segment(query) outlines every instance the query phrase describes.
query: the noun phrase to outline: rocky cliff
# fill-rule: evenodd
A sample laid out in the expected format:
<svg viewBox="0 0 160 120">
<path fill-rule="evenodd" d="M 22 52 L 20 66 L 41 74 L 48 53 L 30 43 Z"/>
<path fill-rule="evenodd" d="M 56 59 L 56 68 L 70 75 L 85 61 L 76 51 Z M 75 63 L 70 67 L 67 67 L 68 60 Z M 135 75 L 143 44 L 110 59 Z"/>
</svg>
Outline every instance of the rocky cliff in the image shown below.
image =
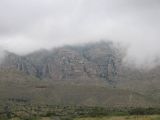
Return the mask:
<svg viewBox="0 0 160 120">
<path fill-rule="evenodd" d="M 1 65 L 1 69 L 15 69 L 23 72 L 29 75 L 31 75 L 35 76 L 40 79 L 64 80 L 80 80 L 99 79 L 104 80 L 110 83 L 114 82 L 118 72 L 119 66 L 121 62 L 121 60 L 120 51 L 115 47 L 113 43 L 109 43 L 101 42 L 102 43 L 90 44 L 82 46 L 72 47 L 74 46 L 67 46 L 59 48 L 49 51 L 45 50 L 41 50 L 31 54 L 24 56 L 19 56 L 15 54 L 7 52 L 4 62 Z"/>
</svg>

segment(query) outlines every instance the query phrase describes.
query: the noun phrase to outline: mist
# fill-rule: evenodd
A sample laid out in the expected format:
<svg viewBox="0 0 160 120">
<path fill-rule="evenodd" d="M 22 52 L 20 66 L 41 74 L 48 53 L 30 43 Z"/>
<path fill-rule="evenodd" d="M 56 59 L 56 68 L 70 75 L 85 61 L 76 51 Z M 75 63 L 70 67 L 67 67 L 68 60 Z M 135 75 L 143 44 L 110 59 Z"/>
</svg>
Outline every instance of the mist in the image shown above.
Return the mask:
<svg viewBox="0 0 160 120">
<path fill-rule="evenodd" d="M 160 55 L 160 46 L 159 48 L 160 40 L 160 33 L 159 35 L 160 27 L 160 0 L 75 0 L 44 0 L 13 0 L 0 0 L 0 49 L 1 53 L 0 58 L 4 56 L 2 51 L 6 50 L 17 54 L 22 55 L 28 54 L 42 48 L 49 49 L 60 46 L 67 45 L 84 44 L 90 42 L 96 42 L 102 40 L 117 42 L 127 46 L 127 55 L 126 60 L 134 61 L 137 65 L 156 63 L 157 65 Z"/>
</svg>

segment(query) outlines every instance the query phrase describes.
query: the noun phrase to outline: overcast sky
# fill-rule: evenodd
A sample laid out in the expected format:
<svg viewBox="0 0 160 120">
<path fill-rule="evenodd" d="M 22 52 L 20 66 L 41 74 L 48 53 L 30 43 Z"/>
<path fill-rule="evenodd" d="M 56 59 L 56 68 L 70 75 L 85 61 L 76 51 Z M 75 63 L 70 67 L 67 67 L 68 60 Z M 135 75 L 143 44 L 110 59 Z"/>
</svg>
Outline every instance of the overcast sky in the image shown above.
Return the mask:
<svg viewBox="0 0 160 120">
<path fill-rule="evenodd" d="M 28 53 L 41 48 L 49 48 L 66 44 L 75 44 L 96 41 L 104 39 L 109 40 L 115 41 L 119 41 L 129 46 L 129 55 L 136 59 L 141 61 L 146 60 L 146 57 L 151 56 L 159 56 L 160 54 L 160 0 L 0 0 L 0 51 L 4 50 L 3 49 L 20 54 Z"/>
</svg>

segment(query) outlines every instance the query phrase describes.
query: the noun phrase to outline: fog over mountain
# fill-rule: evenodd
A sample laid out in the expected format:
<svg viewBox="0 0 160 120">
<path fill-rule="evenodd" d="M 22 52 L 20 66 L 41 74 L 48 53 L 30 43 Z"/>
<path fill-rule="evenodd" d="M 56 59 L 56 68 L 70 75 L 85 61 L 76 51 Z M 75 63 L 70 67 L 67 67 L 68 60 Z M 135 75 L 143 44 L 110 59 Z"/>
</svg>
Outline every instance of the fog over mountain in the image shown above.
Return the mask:
<svg viewBox="0 0 160 120">
<path fill-rule="evenodd" d="M 13 0 L 0 0 L 0 51 L 6 50 L 12 52 L 22 55 L 27 54 L 39 49 L 44 48 L 48 49 L 68 44 L 75 44 L 93 42 L 101 40 L 109 40 L 120 43 L 128 47 L 128 59 L 134 61 L 138 63 L 144 63 L 156 62 L 160 55 L 160 46 L 159 48 L 160 41 L 160 37 L 159 33 L 160 29 L 160 1 L 158 0 L 75 0 L 44 0 Z M 1 51 L 0 59 L 3 56 Z"/>
<path fill-rule="evenodd" d="M 159 87 L 160 81 L 160 66 L 156 66 L 151 69 L 137 69 L 134 64 L 128 65 L 122 62 L 125 54 L 120 46 L 118 46 L 111 42 L 105 42 L 101 42 L 91 43 L 83 45 L 71 46 L 69 45 L 50 50 L 41 50 L 22 56 L 15 54 L 11 52 L 7 52 L 4 59 L 0 65 L 0 95 L 1 93 L 0 105 L 6 103 L 4 102 L 12 100 L 13 104 L 15 99 L 26 100 L 27 103 L 60 104 L 71 105 L 76 105 L 103 106 L 110 105 L 115 107 L 120 105 L 124 107 L 149 107 L 160 106 L 160 91 Z M 148 64 L 143 67 L 146 68 L 151 65 Z"/>
<path fill-rule="evenodd" d="M 80 120 L 86 117 L 87 120 L 98 117 L 105 120 L 104 116 L 111 120 L 114 115 L 116 120 L 124 118 L 130 120 L 130 116 L 139 119 L 139 115 L 143 115 L 144 119 L 152 115 L 157 116 L 155 120 L 159 120 L 160 110 L 160 37 L 160 0 L 0 0 L 0 120 L 53 120 Z"/>
</svg>

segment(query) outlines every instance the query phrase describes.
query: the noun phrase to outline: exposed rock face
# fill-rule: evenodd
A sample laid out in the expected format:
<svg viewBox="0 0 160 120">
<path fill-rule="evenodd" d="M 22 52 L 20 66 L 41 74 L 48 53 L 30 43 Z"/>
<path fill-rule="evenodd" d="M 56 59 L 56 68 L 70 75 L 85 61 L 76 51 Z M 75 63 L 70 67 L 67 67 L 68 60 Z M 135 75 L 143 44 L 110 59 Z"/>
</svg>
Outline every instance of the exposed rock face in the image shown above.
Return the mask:
<svg viewBox="0 0 160 120">
<path fill-rule="evenodd" d="M 113 82 L 117 75 L 118 69 L 121 59 L 118 49 L 114 47 L 113 43 L 108 43 L 102 42 L 100 43 L 95 44 L 91 44 L 84 46 L 79 46 L 75 47 L 67 46 L 50 51 L 44 50 L 39 51 L 26 56 L 19 56 L 12 53 L 7 53 L 6 57 L 4 61 L 1 65 L 1 69 L 15 69 L 26 73 L 27 74 L 35 76 L 41 79 L 63 80 L 74 80 L 87 79 L 85 80 L 91 79 L 89 80 L 96 79 L 102 79 L 107 81 L 111 83 Z"/>
<path fill-rule="evenodd" d="M 16 100 L 23 100 L 24 97 L 36 103 L 38 102 L 62 104 L 68 104 L 89 105 L 87 104 L 96 105 L 116 105 L 116 104 L 124 106 L 146 106 L 154 105 L 155 103 L 159 105 L 160 97 L 160 91 L 159 87 L 160 83 L 160 68 L 158 65 L 153 69 L 149 70 L 145 70 L 137 69 L 133 67 L 129 67 L 122 63 L 123 55 L 120 48 L 114 46 L 114 44 L 101 42 L 96 44 L 90 44 L 83 46 L 67 46 L 59 48 L 49 51 L 45 50 L 41 50 L 25 56 L 19 56 L 15 54 L 7 52 L 5 59 L 0 65 L 0 93 L 5 102 L 9 98 L 13 98 Z M 150 100 L 151 97 L 154 100 Z"/>
<path fill-rule="evenodd" d="M 6 55 L 5 59 L 1 65 L 0 64 L 2 70 L 3 69 L 13 69 L 21 71 L 31 75 L 35 73 L 36 71 L 34 67 L 35 66 L 31 64 L 33 63 L 29 63 L 31 62 L 25 57 L 22 57 L 12 53 L 7 52 Z"/>
</svg>

